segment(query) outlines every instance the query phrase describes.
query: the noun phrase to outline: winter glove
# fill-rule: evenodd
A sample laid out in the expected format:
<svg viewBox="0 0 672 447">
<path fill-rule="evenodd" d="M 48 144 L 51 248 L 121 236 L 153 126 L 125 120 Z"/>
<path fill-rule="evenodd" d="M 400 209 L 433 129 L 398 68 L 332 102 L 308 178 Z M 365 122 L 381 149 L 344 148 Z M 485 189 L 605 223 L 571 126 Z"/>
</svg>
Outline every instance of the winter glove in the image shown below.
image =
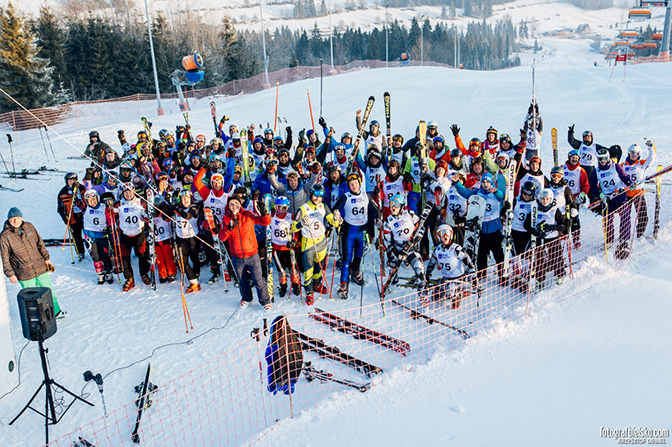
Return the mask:
<svg viewBox="0 0 672 447">
<path fill-rule="evenodd" d="M 326 129 L 327 128 L 327 124 L 323 117 L 320 117 L 318 121 L 318 122 L 322 128 Z"/>
<path fill-rule="evenodd" d="M 570 134 L 574 134 L 574 132 L 575 124 L 571 124 L 573 125 L 569 126 L 568 131 Z"/>
<path fill-rule="evenodd" d="M 653 147 L 653 145 L 652 141 L 648 138 L 644 138 L 646 142 L 646 146 L 649 147 Z"/>
<path fill-rule="evenodd" d="M 377 183 L 376 186 L 374 188 L 373 193 L 374 197 L 378 197 L 378 196 L 380 193 L 380 187 Z"/>
<path fill-rule="evenodd" d="M 292 250 L 296 248 L 297 244 L 298 243 L 294 240 L 290 240 L 292 241 L 287 242 L 286 246 L 288 247 L 286 248 L 292 249 Z"/>
<path fill-rule="evenodd" d="M 584 204 L 586 201 L 586 196 L 585 192 L 581 192 L 577 195 L 576 200 L 577 204 Z"/>
<path fill-rule="evenodd" d="M 316 162 L 312 164 L 311 168 L 311 172 L 316 175 L 318 175 L 321 173 L 322 169 L 321 164 L 317 162 Z"/>
<path fill-rule="evenodd" d="M 533 104 L 530 104 L 530 105 L 528 109 L 528 115 L 532 115 L 533 114 L 534 108 Z"/>
<path fill-rule="evenodd" d="M 232 230 L 237 226 L 239 222 L 237 217 L 233 217 L 235 218 L 231 219 L 228 225 L 228 229 L 231 230 Z"/>
<path fill-rule="evenodd" d="M 304 226 L 308 226 L 310 223 L 310 216 L 306 215 L 304 215 L 301 220 L 301 225 Z"/>
<path fill-rule="evenodd" d="M 524 129 L 520 129 L 520 137 L 522 141 L 526 141 L 527 139 L 527 133 Z"/>
<path fill-rule="evenodd" d="M 111 236 L 113 231 L 112 232 L 112 227 L 108 226 L 102 231 L 108 236 Z"/>
<path fill-rule="evenodd" d="M 268 213 L 268 211 L 264 202 L 260 200 L 258 201 L 257 202 L 257 209 L 261 217 L 265 217 Z"/>
<path fill-rule="evenodd" d="M 299 132 L 299 140 L 302 141 L 304 140 L 305 132 L 305 128 L 303 129 Z"/>
<path fill-rule="evenodd" d="M 235 158 L 236 154 L 236 149 L 232 146 L 228 149 L 227 153 L 227 157 L 230 158 Z"/>
<path fill-rule="evenodd" d="M 292 134 L 292 130 L 291 126 L 287 126 L 285 130 L 286 130 L 287 135 L 288 139 Z"/>
<path fill-rule="evenodd" d="M 259 190 L 256 190 L 252 191 L 252 200 L 256 201 L 259 200 L 260 196 L 260 192 Z"/>
<path fill-rule="evenodd" d="M 546 222 L 542 221 L 537 224 L 536 229 L 538 232 L 542 232 L 546 231 L 546 226 L 547 228 Z"/>
<path fill-rule="evenodd" d="M 570 216 L 571 218 L 575 218 L 577 217 L 579 213 L 577 209 L 573 208 L 571 208 L 570 211 Z"/>
<path fill-rule="evenodd" d="M 407 172 L 403 174 L 404 183 L 411 185 L 414 183 L 414 180 L 410 172 Z"/>
<path fill-rule="evenodd" d="M 225 124 L 229 119 L 230 118 L 226 115 L 225 115 L 221 118 L 220 123 Z"/>
<path fill-rule="evenodd" d="M 459 134 L 460 129 L 456 124 L 452 124 L 450 127 L 451 130 L 454 136 L 458 136 Z"/>
</svg>

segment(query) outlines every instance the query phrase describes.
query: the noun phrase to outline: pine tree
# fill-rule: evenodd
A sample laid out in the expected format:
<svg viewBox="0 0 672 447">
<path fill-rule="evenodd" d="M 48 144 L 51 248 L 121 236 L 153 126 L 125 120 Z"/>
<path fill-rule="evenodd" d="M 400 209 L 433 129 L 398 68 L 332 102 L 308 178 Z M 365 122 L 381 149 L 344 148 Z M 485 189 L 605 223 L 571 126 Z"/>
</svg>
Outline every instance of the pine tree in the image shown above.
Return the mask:
<svg viewBox="0 0 672 447">
<path fill-rule="evenodd" d="M 18 16 L 15 9 L 10 2 L 5 10 L 0 10 L 0 87 L 20 103 L 28 109 L 49 106 L 55 104 L 58 99 L 54 91 L 52 76 L 53 68 L 49 66 L 49 60 L 38 57 L 39 50 L 35 34 L 30 31 L 24 17 Z M 0 112 L 20 109 L 21 108 L 4 94 L 0 94 Z"/>
</svg>

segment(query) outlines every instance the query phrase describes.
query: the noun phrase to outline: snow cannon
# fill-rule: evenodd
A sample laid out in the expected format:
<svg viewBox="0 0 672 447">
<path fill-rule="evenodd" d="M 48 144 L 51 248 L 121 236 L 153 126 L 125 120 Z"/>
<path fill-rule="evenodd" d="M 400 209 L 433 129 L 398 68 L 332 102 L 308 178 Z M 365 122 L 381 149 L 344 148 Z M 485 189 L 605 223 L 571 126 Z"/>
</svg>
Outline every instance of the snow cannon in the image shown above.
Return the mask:
<svg viewBox="0 0 672 447">
<path fill-rule="evenodd" d="M 202 81 L 204 77 L 204 72 L 202 69 L 204 64 L 202 56 L 198 53 L 194 53 L 193 55 L 184 56 L 182 59 L 182 66 L 184 71 L 178 69 L 171 73 L 170 78 L 178 93 L 180 110 L 183 112 L 189 111 L 189 106 L 187 101 L 183 94 L 182 89 L 183 86 L 192 86 Z"/>
</svg>

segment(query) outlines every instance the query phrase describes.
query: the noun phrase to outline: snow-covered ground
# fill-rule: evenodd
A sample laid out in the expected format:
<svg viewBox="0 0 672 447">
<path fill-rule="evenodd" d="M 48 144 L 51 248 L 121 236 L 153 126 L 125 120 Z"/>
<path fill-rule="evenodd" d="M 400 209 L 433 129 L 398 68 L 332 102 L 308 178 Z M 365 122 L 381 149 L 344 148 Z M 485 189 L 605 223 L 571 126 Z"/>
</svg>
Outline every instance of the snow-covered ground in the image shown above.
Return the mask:
<svg viewBox="0 0 672 447">
<path fill-rule="evenodd" d="M 598 270 L 602 275 L 586 279 L 591 288 L 560 303 L 542 299 L 532 304 L 530 318 L 493 329 L 467 343 L 460 351 L 438 354 L 426 365 L 411 364 L 413 371 L 387 370 L 380 383 L 364 395 L 343 394 L 289 422 L 285 421 L 265 435 L 259 442 L 276 445 L 357 443 L 404 445 L 412 443 L 443 444 L 454 438 L 461 445 L 513 445 L 517 444 L 598 445 L 600 427 L 619 428 L 624 425 L 666 428 L 672 414 L 664 399 L 670 390 L 670 330 L 664 319 L 669 309 L 669 264 L 665 259 L 669 243 L 619 269 L 617 263 Z M 81 373 L 88 369 L 103 373 L 140 361 L 105 378 L 105 397 L 109 412 L 133 400 L 133 387 L 143 379 L 146 358 L 157 346 L 181 341 L 225 325 L 188 345 L 177 345 L 157 350 L 152 358 L 154 383 L 164 384 L 240 344 L 266 315 L 256 304 L 229 321 L 239 299 L 236 289 L 225 295 L 221 282 L 187 298 L 195 329 L 188 337 L 184 332 L 179 284 L 159 285 L 155 294 L 142 285 L 123 295 L 120 284 L 97 286 L 90 258 L 72 266 L 69 251 L 49 249 L 56 268 L 53 280 L 60 303 L 71 315 L 59 323 L 58 333 L 47 342 L 51 371 L 57 381 L 77 392 L 84 386 Z M 661 164 L 672 163 L 672 154 L 666 146 L 668 124 L 672 118 L 670 64 L 646 64 L 628 67 L 625 82 L 620 66 L 609 83 L 610 67 L 592 65 L 601 56 L 590 52 L 588 40 L 544 38 L 545 56 L 537 56 L 536 91 L 546 128 L 542 159 L 550 167 L 550 127 L 559 128 L 561 153 L 566 153 L 566 127 L 576 122 L 578 131 L 591 128 L 598 143 L 626 147 L 646 136 L 656 141 Z M 413 67 L 398 69 L 365 70 L 324 79 L 324 117 L 339 133 L 354 128 L 354 113 L 372 93 L 378 100 L 371 117 L 383 121 L 382 92 L 391 92 L 393 132 L 411 136 L 419 119 L 436 120 L 445 136 L 451 123 L 459 123 L 463 138 L 482 137 L 490 124 L 515 137 L 532 95 L 530 67 L 488 72 Z M 13 427 L 6 426 L 42 380 L 35 346 L 29 345 L 21 355 L 21 387 L 0 401 L 0 446 L 36 445 L 43 438 L 40 416 L 26 413 Z M 26 188 L 21 194 L 0 191 L 0 217 L 12 206 L 18 206 L 45 238 L 60 238 L 65 230 L 56 213 L 56 194 L 62 186 L 62 175 L 47 175 L 50 181 L 0 179 L 4 186 Z M 183 120 L 177 110 L 156 118 L 154 103 L 100 105 L 83 112 L 100 116 L 96 126 L 104 140 L 116 145 L 116 129 L 125 128 L 129 136 L 141 128 L 137 114 L 149 116 L 155 129 L 172 128 Z M 217 100 L 219 113 L 227 113 L 237 124 L 271 121 L 276 92 L 266 91 L 247 96 Z M 78 130 L 75 118 L 50 132 L 57 158 L 50 166 L 82 173 L 88 162 L 65 159 L 85 147 L 88 129 Z M 310 88 L 316 112 L 319 78 L 280 87 L 280 112 L 297 131 L 310 125 L 304 91 Z M 18 168 L 34 168 L 47 163 L 38 131 L 15 134 L 14 155 Z M 86 387 L 97 408 L 75 405 L 53 430 L 52 440 L 102 416 L 94 385 Z M 208 97 L 191 104 L 190 120 L 196 133 L 212 134 Z M 16 354 L 25 344 L 14 299 L 19 287 L 7 284 Z M 297 301 L 277 303 L 271 315 L 306 313 L 306 307 Z M 358 303 L 321 301 L 321 307 L 331 310 L 354 308 Z M 365 287 L 364 302 L 370 305 L 379 302 L 375 285 Z M 67 142 L 55 137 L 60 128 Z M 571 294 L 571 283 L 560 292 Z M 1 151 L 9 163 L 7 147 Z"/>
</svg>

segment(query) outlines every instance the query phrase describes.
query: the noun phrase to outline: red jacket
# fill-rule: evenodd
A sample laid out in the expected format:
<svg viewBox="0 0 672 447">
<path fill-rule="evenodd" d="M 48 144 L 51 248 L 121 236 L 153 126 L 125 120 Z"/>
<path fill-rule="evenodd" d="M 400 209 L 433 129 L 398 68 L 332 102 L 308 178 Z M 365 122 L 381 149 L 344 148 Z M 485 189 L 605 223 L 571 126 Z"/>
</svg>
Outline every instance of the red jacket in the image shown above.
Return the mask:
<svg viewBox="0 0 672 447">
<path fill-rule="evenodd" d="M 262 217 L 246 210 L 241 210 L 237 216 L 238 222 L 233 229 L 229 229 L 229 223 L 233 220 L 233 216 L 227 207 L 226 215 L 225 213 L 222 224 L 222 229 L 219 234 L 220 241 L 228 241 L 230 250 L 232 256 L 240 258 L 248 258 L 258 253 L 258 246 L 255 231 L 255 224 L 265 226 L 271 224 L 271 216 L 268 214 Z"/>
</svg>

